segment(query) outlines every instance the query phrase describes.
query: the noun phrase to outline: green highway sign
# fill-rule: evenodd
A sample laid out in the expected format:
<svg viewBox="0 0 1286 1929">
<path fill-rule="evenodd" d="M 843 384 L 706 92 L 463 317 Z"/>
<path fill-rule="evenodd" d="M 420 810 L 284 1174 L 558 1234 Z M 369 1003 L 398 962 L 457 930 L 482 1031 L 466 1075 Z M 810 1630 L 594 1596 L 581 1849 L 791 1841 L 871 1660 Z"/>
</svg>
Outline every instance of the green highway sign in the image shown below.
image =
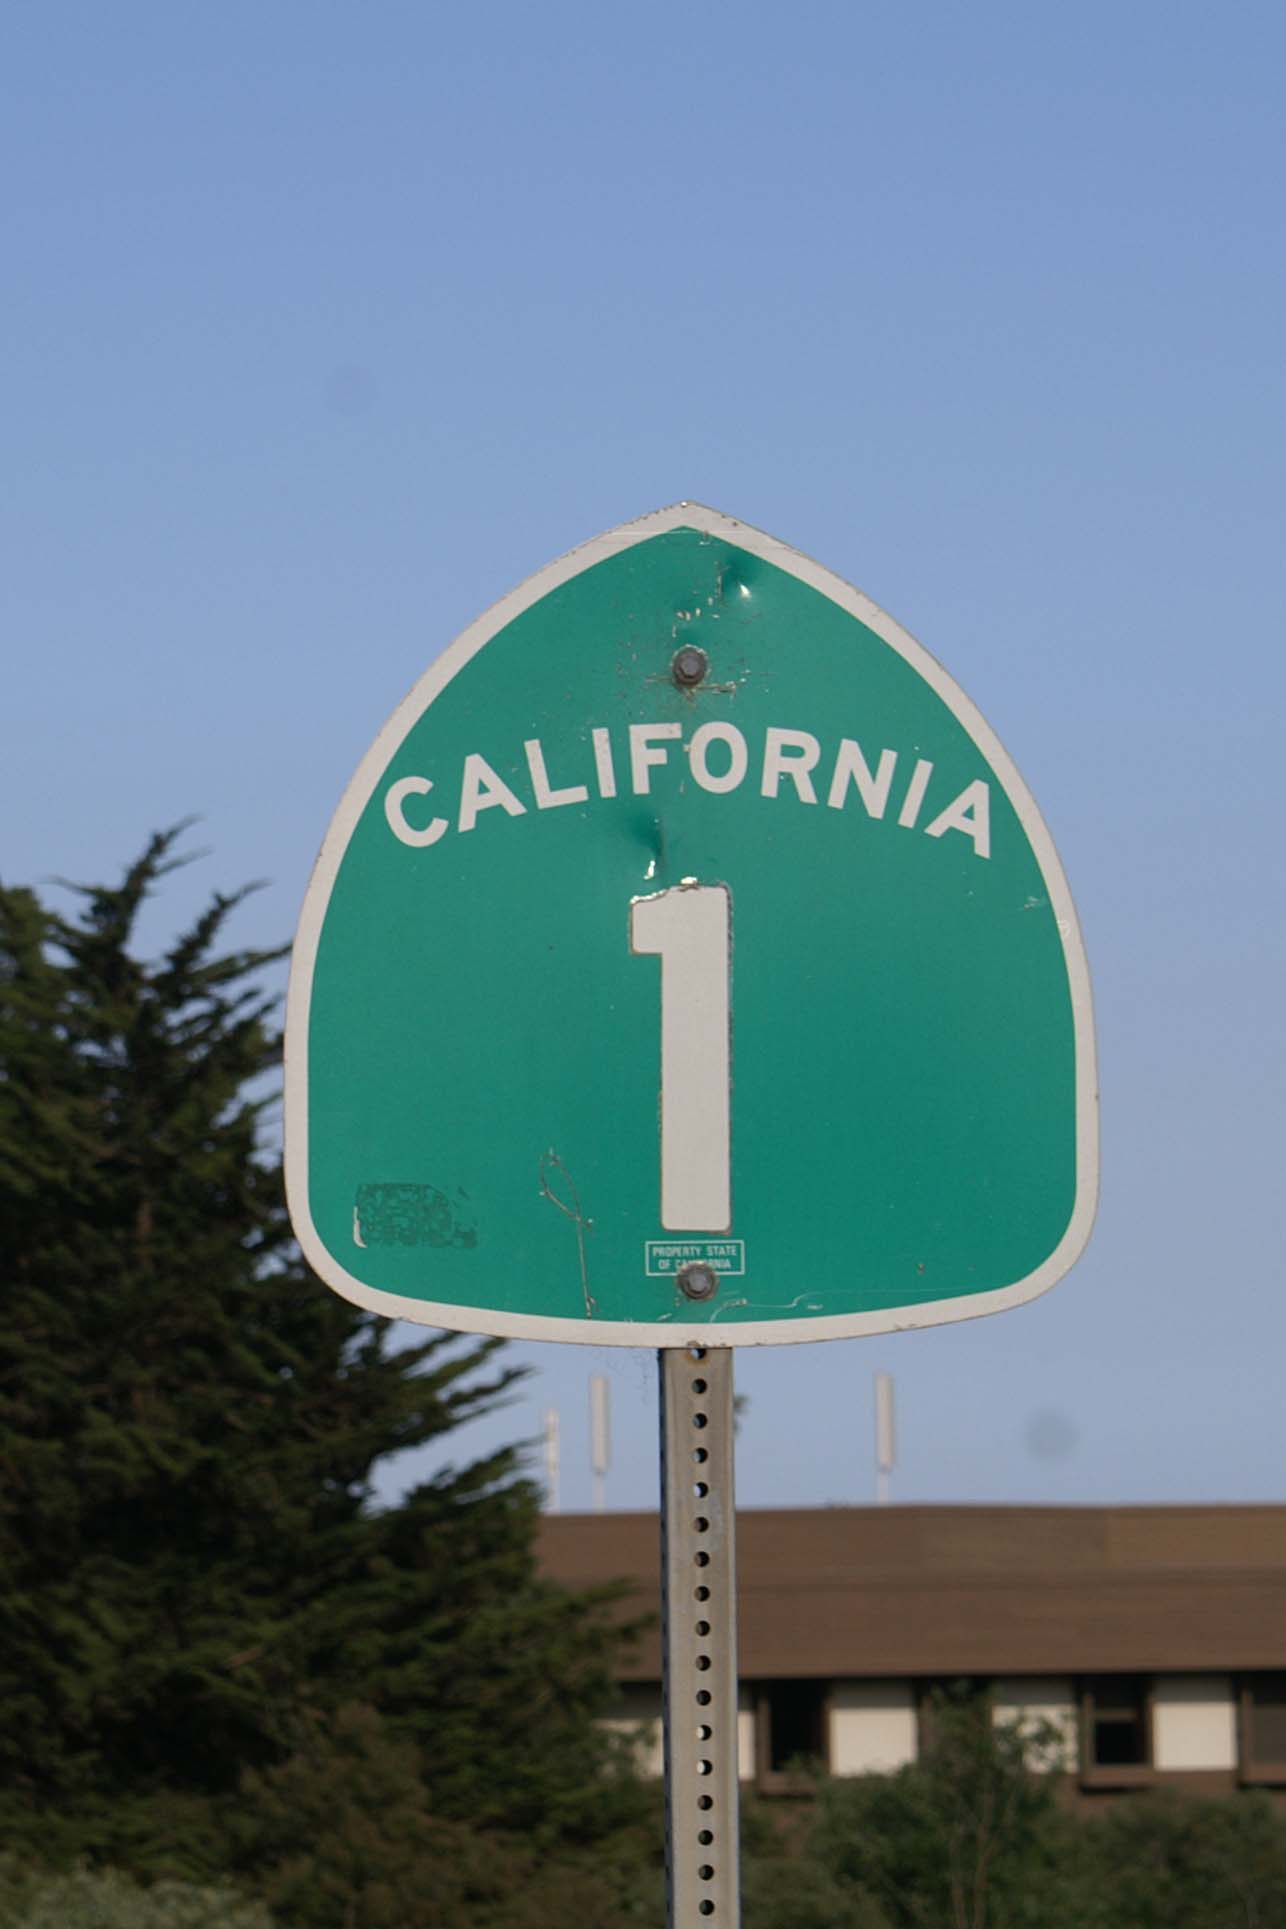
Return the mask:
<svg viewBox="0 0 1286 1929">
<path fill-rule="evenodd" d="M 380 1312 L 467 1331 L 640 1346 L 803 1341 L 930 1325 L 1032 1299 L 1071 1266 L 1088 1239 L 1097 1188 L 1097 1113 L 1089 978 L 1069 890 L 1041 816 L 1004 750 L 941 665 L 860 593 L 781 542 L 686 502 L 612 531 L 547 568 L 504 599 L 439 655 L 378 737 L 342 800 L 310 882 L 295 949 L 287 1020 L 286 1161 L 291 1214 L 308 1261 L 342 1295 Z"/>
</svg>

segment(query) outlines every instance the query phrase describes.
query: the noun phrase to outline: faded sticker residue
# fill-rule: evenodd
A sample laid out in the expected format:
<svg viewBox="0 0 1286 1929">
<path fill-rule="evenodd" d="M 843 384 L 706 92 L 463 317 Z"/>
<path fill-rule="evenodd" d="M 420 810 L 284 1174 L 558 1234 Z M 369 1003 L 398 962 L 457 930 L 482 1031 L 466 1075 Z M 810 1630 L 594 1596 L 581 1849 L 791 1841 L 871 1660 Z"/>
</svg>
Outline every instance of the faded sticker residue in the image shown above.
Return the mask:
<svg viewBox="0 0 1286 1929">
<path fill-rule="evenodd" d="M 354 1207 L 353 1240 L 360 1247 L 422 1246 L 473 1248 L 477 1242 L 477 1232 L 467 1205 L 467 1196 L 457 1188 L 451 1195 L 429 1184 L 399 1183 L 365 1183 L 358 1188 Z"/>
</svg>

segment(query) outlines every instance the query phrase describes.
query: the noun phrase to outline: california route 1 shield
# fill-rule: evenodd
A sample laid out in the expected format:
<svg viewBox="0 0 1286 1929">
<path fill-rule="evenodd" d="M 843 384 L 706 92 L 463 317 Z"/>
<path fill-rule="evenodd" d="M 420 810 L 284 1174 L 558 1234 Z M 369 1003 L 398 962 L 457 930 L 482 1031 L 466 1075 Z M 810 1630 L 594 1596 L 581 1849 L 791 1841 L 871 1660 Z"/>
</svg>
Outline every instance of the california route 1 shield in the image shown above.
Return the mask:
<svg viewBox="0 0 1286 1929">
<path fill-rule="evenodd" d="M 716 512 L 685 502 L 612 531 L 536 574 L 441 651 L 377 738 L 341 801 L 308 889 L 295 948 L 287 1023 L 286 1156 L 290 1210 L 305 1255 L 326 1283 L 364 1307 L 434 1325 L 522 1337 L 650 1346 L 808 1341 L 940 1323 L 1030 1300 L 1071 1266 L 1088 1239 L 1096 1192 L 1095 1072 L 1088 974 L 1070 893 L 1040 813 L 999 742 L 937 661 L 860 593 L 790 548 Z"/>
</svg>

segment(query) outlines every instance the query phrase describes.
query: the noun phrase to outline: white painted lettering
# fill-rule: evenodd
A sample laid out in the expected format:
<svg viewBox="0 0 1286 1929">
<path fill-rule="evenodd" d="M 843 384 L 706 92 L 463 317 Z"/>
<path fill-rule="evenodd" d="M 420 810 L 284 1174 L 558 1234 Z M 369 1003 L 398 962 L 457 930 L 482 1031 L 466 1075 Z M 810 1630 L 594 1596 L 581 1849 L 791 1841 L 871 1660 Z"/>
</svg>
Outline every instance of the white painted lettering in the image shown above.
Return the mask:
<svg viewBox="0 0 1286 1929">
<path fill-rule="evenodd" d="M 812 805 L 817 801 L 810 774 L 820 758 L 820 743 L 809 733 L 771 727 L 766 728 L 765 737 L 761 791 L 765 797 L 777 798 L 781 777 L 787 777 L 794 783 L 799 800 Z"/>
<path fill-rule="evenodd" d="M 882 749 L 875 774 L 871 773 L 860 747 L 855 740 L 844 738 L 839 743 L 827 802 L 831 809 L 842 809 L 849 783 L 855 784 L 868 815 L 875 820 L 883 817 L 897 760 L 896 751 Z"/>
<path fill-rule="evenodd" d="M 406 819 L 403 807 L 408 796 L 426 796 L 434 787 L 429 779 L 417 776 L 409 776 L 392 784 L 385 796 L 384 805 L 386 819 L 395 836 L 404 844 L 415 849 L 434 845 L 450 829 L 447 820 L 436 816 L 422 829 L 416 829 Z"/>
<path fill-rule="evenodd" d="M 959 830 L 971 837 L 977 855 L 987 859 L 990 854 L 989 818 L 989 787 L 986 781 L 977 778 L 942 812 L 926 828 L 926 835 L 939 837 L 949 830 Z"/>
<path fill-rule="evenodd" d="M 990 782 L 978 777 L 926 823 L 921 823 L 935 767 L 928 759 L 883 747 L 873 770 L 856 738 L 842 737 L 835 747 L 825 799 L 831 810 L 844 810 L 853 789 L 870 819 L 883 820 L 891 807 L 893 782 L 900 766 L 911 768 L 895 821 L 903 828 L 919 829 L 935 839 L 955 830 L 969 838 L 978 857 L 990 858 Z M 462 762 L 457 830 L 472 831 L 483 811 L 496 808 L 511 817 L 618 796 L 618 776 L 611 728 L 595 724 L 588 731 L 594 763 L 595 780 L 558 786 L 551 778 L 541 738 L 523 740 L 533 802 L 517 794 L 481 754 L 469 753 Z M 686 741 L 680 721 L 628 724 L 630 779 L 634 795 L 649 795 L 653 770 L 670 766 L 674 741 L 680 742 L 695 786 L 718 797 L 737 791 L 747 778 L 752 749 L 742 728 L 722 719 L 701 723 Z M 779 799 L 785 780 L 801 803 L 817 804 L 816 776 L 823 751 L 819 739 L 807 731 L 767 726 L 763 735 L 760 790 L 767 799 Z M 447 818 L 430 815 L 422 800 L 435 790 L 431 779 L 412 774 L 387 785 L 382 801 L 387 824 L 398 841 L 412 849 L 435 846 L 453 827 Z M 567 738 L 556 755 L 572 755 Z"/>
<path fill-rule="evenodd" d="M 498 805 L 510 816 L 525 814 L 526 808 L 481 755 L 470 752 L 465 759 L 462 775 L 460 805 L 456 828 L 462 833 L 472 830 L 481 811 Z"/>
<path fill-rule="evenodd" d="M 583 785 L 575 785 L 556 790 L 550 786 L 542 745 L 537 738 L 523 742 L 537 807 L 542 810 L 588 801 L 588 788 Z"/>
<path fill-rule="evenodd" d="M 668 723 L 630 724 L 629 730 L 632 788 L 635 795 L 650 795 L 650 768 L 668 762 L 668 751 L 664 746 L 663 740 L 680 738 L 683 731 L 679 722 Z"/>
<path fill-rule="evenodd" d="M 720 721 L 711 721 L 700 726 L 694 734 L 688 747 L 692 772 L 696 783 L 706 791 L 716 794 L 725 794 L 737 788 L 745 777 L 748 763 L 748 752 L 744 737 L 734 725 Z M 729 766 L 721 776 L 710 771 L 707 759 L 707 747 L 715 742 L 725 745 L 729 756 Z"/>
<path fill-rule="evenodd" d="M 615 774 L 609 732 L 606 727 L 593 727 L 591 735 L 600 798 L 613 799 L 617 795 Z"/>
<path fill-rule="evenodd" d="M 913 828 L 917 821 L 927 786 L 933 770 L 933 763 L 917 759 L 897 820 L 900 827 Z"/>
</svg>

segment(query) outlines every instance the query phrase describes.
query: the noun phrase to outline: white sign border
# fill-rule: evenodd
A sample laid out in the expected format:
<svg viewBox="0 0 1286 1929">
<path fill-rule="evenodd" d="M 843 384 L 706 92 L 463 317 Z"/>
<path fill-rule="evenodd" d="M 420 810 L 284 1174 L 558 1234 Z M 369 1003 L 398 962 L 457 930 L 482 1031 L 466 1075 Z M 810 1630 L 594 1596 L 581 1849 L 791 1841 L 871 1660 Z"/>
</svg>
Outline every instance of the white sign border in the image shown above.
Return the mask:
<svg viewBox="0 0 1286 1929">
<path fill-rule="evenodd" d="M 285 1034 L 284 1128 L 286 1192 L 291 1219 L 306 1261 L 326 1284 L 357 1305 L 385 1316 L 455 1330 L 526 1340 L 637 1347 L 730 1346 L 801 1343 L 917 1329 L 980 1317 L 1029 1302 L 1050 1288 L 1081 1256 L 1093 1225 L 1098 1193 L 1098 1092 L 1091 988 L 1087 961 L 1070 889 L 1044 819 L 1011 759 L 972 702 L 931 654 L 866 596 L 820 564 L 765 533 L 696 502 L 682 501 L 617 527 L 548 564 L 490 608 L 439 654 L 389 719 L 360 764 L 330 824 L 307 888 L 292 955 Z M 1005 1288 L 897 1309 L 792 1320 L 752 1321 L 721 1328 L 717 1322 L 599 1321 L 442 1304 L 379 1291 L 352 1276 L 326 1249 L 311 1219 L 308 1184 L 307 1039 L 316 951 L 332 889 L 349 840 L 389 762 L 411 727 L 476 653 L 515 618 L 556 588 L 607 558 L 676 527 L 687 527 L 736 545 L 800 579 L 849 612 L 904 658 L 962 724 L 1002 784 L 1041 866 L 1063 947 L 1074 1020 L 1077 1185 L 1073 1210 L 1060 1244 L 1036 1271 Z"/>
</svg>

